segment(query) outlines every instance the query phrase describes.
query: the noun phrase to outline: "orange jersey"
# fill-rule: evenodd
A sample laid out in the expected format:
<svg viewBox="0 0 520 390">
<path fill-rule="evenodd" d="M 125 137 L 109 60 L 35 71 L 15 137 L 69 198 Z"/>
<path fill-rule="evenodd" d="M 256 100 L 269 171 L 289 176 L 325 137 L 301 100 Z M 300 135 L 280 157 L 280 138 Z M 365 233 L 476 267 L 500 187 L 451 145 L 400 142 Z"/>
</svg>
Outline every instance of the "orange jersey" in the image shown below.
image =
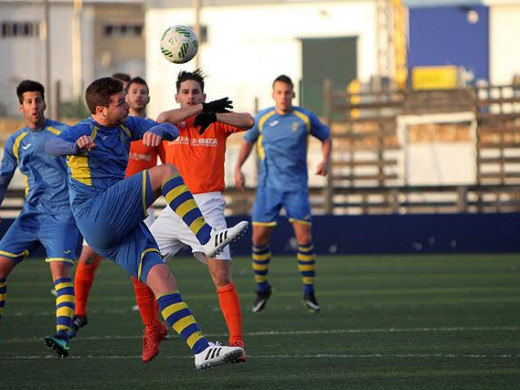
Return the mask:
<svg viewBox="0 0 520 390">
<path fill-rule="evenodd" d="M 163 161 L 164 153 L 162 145 L 158 147 L 154 147 L 144 146 L 142 140 L 140 140 L 131 142 L 129 154 L 129 159 L 128 164 L 126 170 L 126 178 L 134 174 L 153 167 L 157 165 L 157 156 L 159 155 Z"/>
<path fill-rule="evenodd" d="M 192 117 L 175 125 L 179 128 L 179 137 L 173 141 L 163 141 L 165 152 L 165 162 L 175 165 L 178 169 L 190 191 L 195 194 L 218 191 L 222 192 L 225 188 L 224 173 L 226 146 L 227 137 L 233 133 L 244 131 L 243 129 L 217 122 L 213 123 L 206 129 L 202 135 L 199 134 L 199 127 L 193 127 L 194 117 Z"/>
</svg>

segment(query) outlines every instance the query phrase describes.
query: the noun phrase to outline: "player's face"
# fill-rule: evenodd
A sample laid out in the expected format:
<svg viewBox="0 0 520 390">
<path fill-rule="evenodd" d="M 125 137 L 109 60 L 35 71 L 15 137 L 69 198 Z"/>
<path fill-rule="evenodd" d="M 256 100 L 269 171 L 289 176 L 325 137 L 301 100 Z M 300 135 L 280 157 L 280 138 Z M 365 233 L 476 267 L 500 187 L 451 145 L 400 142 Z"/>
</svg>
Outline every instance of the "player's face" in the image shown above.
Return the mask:
<svg viewBox="0 0 520 390">
<path fill-rule="evenodd" d="M 296 96 L 292 88 L 289 84 L 282 82 L 278 81 L 274 83 L 273 89 L 272 96 L 275 102 L 275 107 L 277 112 L 284 113 L 289 113 L 292 109 L 292 99 Z"/>
<path fill-rule="evenodd" d="M 200 84 L 196 81 L 192 80 L 186 80 L 181 83 L 179 90 L 175 97 L 176 102 L 180 104 L 181 107 L 191 106 L 203 103 L 206 99 L 206 95 L 202 92 Z"/>
<path fill-rule="evenodd" d="M 36 91 L 23 92 L 23 100 L 19 107 L 19 109 L 22 113 L 26 120 L 29 127 L 32 128 L 37 128 L 42 126 L 45 120 L 44 113 L 46 105 L 42 97 L 40 92 Z"/>
<path fill-rule="evenodd" d="M 148 89 L 145 84 L 132 83 L 127 91 L 126 100 L 132 110 L 140 111 L 144 109 L 149 102 L 149 93 Z"/>
<path fill-rule="evenodd" d="M 110 102 L 108 107 L 104 107 L 104 117 L 105 125 L 118 125 L 124 122 L 128 116 L 129 112 L 129 106 L 125 99 L 125 94 L 123 90 L 122 92 L 115 94 L 110 97 Z"/>
</svg>

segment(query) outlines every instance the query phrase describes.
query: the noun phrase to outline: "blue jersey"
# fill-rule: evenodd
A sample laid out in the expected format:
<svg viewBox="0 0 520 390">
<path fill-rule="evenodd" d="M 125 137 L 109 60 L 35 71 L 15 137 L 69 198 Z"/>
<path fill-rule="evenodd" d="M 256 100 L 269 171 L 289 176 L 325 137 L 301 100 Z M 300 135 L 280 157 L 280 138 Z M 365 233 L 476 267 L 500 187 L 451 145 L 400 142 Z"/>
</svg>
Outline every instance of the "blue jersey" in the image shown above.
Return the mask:
<svg viewBox="0 0 520 390">
<path fill-rule="evenodd" d="M 263 110 L 256 115 L 254 127 L 247 131 L 244 138 L 248 142 L 257 144 L 260 161 L 258 180 L 258 185 L 272 188 L 298 191 L 307 188 L 308 182 L 307 159 L 308 138 L 309 134 L 322 141 L 328 139 L 330 135 L 330 129 L 319 121 L 316 115 L 309 111 L 299 107 L 294 107 L 290 113 L 283 115 L 276 113 L 275 108 L 271 107 Z"/>
<path fill-rule="evenodd" d="M 27 127 L 21 129 L 9 137 L 5 143 L 4 152 L 0 173 L 0 203 L 2 199 L 17 167 L 24 177 L 26 196 L 23 212 L 28 212 L 36 214 L 49 214 L 53 215 L 65 213 L 71 217 L 67 179 L 67 166 L 64 158 L 53 156 L 45 152 L 45 144 L 70 127 L 54 120 L 46 119 L 43 126 L 37 129 L 31 129 Z"/>
<path fill-rule="evenodd" d="M 69 142 L 75 143 L 78 138 L 85 135 L 89 135 L 96 145 L 92 150 L 68 156 L 67 161 L 70 173 L 69 178 L 71 205 L 80 204 L 125 178 L 125 171 L 128 165 L 130 142 L 140 140 L 145 132 L 157 124 L 150 120 L 137 117 L 128 117 L 123 124 L 113 127 L 105 127 L 89 118 L 77 124 L 61 134 L 59 138 Z"/>
</svg>

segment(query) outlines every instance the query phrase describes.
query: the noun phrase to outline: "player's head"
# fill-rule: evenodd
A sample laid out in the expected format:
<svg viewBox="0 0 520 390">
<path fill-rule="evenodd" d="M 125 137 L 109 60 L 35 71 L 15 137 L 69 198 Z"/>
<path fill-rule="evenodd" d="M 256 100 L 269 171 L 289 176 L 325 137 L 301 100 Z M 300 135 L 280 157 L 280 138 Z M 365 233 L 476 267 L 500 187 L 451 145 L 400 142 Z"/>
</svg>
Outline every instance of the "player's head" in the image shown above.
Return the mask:
<svg viewBox="0 0 520 390">
<path fill-rule="evenodd" d="M 123 88 L 126 92 L 126 90 L 131 79 L 130 75 L 129 75 L 125 73 L 117 72 L 112 75 L 112 78 L 114 78 L 122 82 L 123 84 Z"/>
<path fill-rule="evenodd" d="M 204 80 L 205 76 L 201 70 L 197 68 L 194 72 L 182 71 L 178 74 L 176 85 L 176 91 L 175 99 L 182 107 L 199 104 L 205 102 L 206 96 L 204 93 Z"/>
<path fill-rule="evenodd" d="M 129 106 L 125 99 L 125 95 L 122 82 L 110 77 L 106 77 L 95 80 L 87 87 L 85 97 L 87 106 L 95 119 L 101 124 L 108 126 L 122 124 L 127 117 L 129 110 Z"/>
<path fill-rule="evenodd" d="M 273 88 L 272 95 L 273 100 L 274 98 L 276 111 L 283 114 L 292 111 L 292 100 L 295 96 L 294 89 L 294 85 L 292 81 L 289 76 L 283 75 L 279 75 L 274 81 L 272 87 Z"/>
<path fill-rule="evenodd" d="M 129 81 L 126 92 L 126 100 L 130 107 L 130 116 L 145 116 L 146 107 L 150 100 L 149 94 L 149 90 L 148 86 L 146 82 L 143 78 L 139 77 L 134 77 Z"/>
<path fill-rule="evenodd" d="M 46 108 L 44 97 L 44 88 L 42 84 L 31 80 L 23 80 L 17 87 L 16 91 L 20 105 L 19 106 L 19 110 L 23 115 L 29 127 L 34 128 L 41 127 L 45 120 L 44 112 Z"/>
</svg>

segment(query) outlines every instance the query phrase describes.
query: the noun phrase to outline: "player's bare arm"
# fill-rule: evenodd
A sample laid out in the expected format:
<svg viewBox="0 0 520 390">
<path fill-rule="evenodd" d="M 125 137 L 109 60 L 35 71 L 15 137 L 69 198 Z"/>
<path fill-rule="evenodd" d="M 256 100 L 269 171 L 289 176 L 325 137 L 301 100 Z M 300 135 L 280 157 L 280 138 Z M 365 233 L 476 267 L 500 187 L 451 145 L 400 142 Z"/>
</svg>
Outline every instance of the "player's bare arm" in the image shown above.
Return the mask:
<svg viewBox="0 0 520 390">
<path fill-rule="evenodd" d="M 322 142 L 322 149 L 323 159 L 321 163 L 317 166 L 316 174 L 318 175 L 325 176 L 328 174 L 328 170 L 331 152 L 332 150 L 332 139 L 333 138 L 329 137 Z"/>
<path fill-rule="evenodd" d="M 219 122 L 240 128 L 246 130 L 252 128 L 254 125 L 254 118 L 248 113 L 243 113 L 228 112 L 224 113 L 216 113 L 216 120 Z"/>
<path fill-rule="evenodd" d="M 202 104 L 195 105 L 191 105 L 162 112 L 158 115 L 157 122 L 163 122 L 174 123 L 172 124 L 178 123 L 192 116 L 200 114 L 203 110 Z"/>
</svg>

